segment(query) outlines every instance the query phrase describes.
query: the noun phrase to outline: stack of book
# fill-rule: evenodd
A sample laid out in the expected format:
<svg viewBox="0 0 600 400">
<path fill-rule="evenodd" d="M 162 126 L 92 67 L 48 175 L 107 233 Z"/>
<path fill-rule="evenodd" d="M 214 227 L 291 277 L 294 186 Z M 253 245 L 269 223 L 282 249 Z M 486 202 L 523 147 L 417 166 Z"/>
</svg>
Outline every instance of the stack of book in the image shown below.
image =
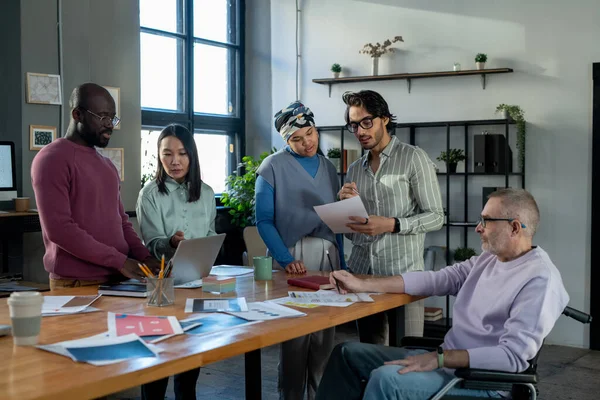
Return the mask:
<svg viewBox="0 0 600 400">
<path fill-rule="evenodd" d="M 437 321 L 443 318 L 443 312 L 441 308 L 433 307 L 425 307 L 424 316 L 424 321 L 429 322 Z"/>
<path fill-rule="evenodd" d="M 203 278 L 203 285 L 202 290 L 206 292 L 219 293 L 225 293 L 235 291 L 236 285 L 236 277 L 218 276 L 214 276 L 210 275 L 210 276 Z"/>
</svg>

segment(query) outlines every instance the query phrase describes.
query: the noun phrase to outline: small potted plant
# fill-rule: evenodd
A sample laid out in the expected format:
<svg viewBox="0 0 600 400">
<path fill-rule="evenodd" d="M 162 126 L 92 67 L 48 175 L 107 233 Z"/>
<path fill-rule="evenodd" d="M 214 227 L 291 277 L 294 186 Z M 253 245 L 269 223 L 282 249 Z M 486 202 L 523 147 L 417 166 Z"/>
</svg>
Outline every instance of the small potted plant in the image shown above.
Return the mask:
<svg viewBox="0 0 600 400">
<path fill-rule="evenodd" d="M 327 152 L 327 156 L 328 158 L 336 168 L 336 171 L 339 172 L 341 171 L 341 152 L 340 148 L 330 148 Z"/>
<path fill-rule="evenodd" d="M 457 163 L 466 159 L 463 149 L 449 149 L 447 154 L 446 151 L 442 151 L 440 155 L 437 158 L 438 161 L 442 161 L 446 163 L 447 167 L 447 171 L 450 173 L 456 173 Z"/>
<path fill-rule="evenodd" d="M 466 247 L 459 247 L 454 250 L 454 253 L 453 258 L 456 262 L 460 262 L 465 261 L 476 255 L 476 253 L 474 249 Z"/>
<path fill-rule="evenodd" d="M 331 72 L 333 73 L 333 77 L 335 78 L 339 78 L 339 76 L 342 70 L 342 68 L 339 63 L 334 63 L 331 67 Z"/>
<path fill-rule="evenodd" d="M 478 70 L 482 70 L 485 69 L 485 64 L 487 61 L 487 55 L 483 53 L 478 53 L 475 58 L 476 65 L 476 69 Z"/>
<path fill-rule="evenodd" d="M 378 73 L 378 67 L 379 57 L 387 53 L 392 53 L 396 50 L 394 48 L 390 47 L 393 43 L 398 42 L 404 42 L 402 36 L 395 36 L 392 40 L 386 39 L 382 44 L 378 42 L 376 44 L 368 43 L 364 45 L 363 49 L 360 50 L 359 53 L 364 54 L 368 54 L 372 59 L 372 75 L 377 77 Z"/>
</svg>

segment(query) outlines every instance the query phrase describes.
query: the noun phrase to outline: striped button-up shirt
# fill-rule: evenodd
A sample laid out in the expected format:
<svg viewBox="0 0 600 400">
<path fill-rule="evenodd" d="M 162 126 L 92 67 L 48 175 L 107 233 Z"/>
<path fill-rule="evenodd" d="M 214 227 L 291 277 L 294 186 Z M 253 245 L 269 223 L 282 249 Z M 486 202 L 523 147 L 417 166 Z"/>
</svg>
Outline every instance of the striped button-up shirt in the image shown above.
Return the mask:
<svg viewBox="0 0 600 400">
<path fill-rule="evenodd" d="M 346 178 L 346 182 L 355 182 L 363 202 L 369 215 L 400 218 L 400 233 L 386 233 L 374 236 L 356 233 L 347 235 L 352 241 L 353 246 L 348 265 L 354 273 L 388 276 L 401 274 L 410 271 L 423 270 L 424 240 L 426 232 L 440 229 L 443 225 L 444 217 L 441 195 L 434 165 L 424 150 L 401 142 L 393 135 L 392 139 L 380 155 L 380 166 L 375 174 L 369 166 L 369 152 L 351 165 Z"/>
</svg>

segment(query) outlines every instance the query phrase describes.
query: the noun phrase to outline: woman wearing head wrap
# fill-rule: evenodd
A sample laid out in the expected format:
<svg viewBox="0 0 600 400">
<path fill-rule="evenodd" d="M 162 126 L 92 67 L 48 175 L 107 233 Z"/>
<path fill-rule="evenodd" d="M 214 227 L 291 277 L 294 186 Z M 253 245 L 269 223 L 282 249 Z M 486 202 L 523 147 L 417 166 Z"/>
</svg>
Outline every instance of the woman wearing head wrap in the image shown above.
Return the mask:
<svg viewBox="0 0 600 400">
<path fill-rule="evenodd" d="M 284 148 L 266 158 L 259 167 L 256 185 L 256 220 L 259 233 L 276 262 L 289 273 L 300 274 L 310 270 L 328 271 L 345 267 L 343 255 L 343 239 L 341 235 L 336 235 L 323 223 L 314 210 L 314 206 L 335 202 L 339 184 L 339 179 L 335 168 L 331 162 L 318 153 L 318 135 L 312 111 L 297 101 L 275 114 L 275 127 L 287 144 Z M 313 399 L 334 343 L 334 328 L 322 331 L 282 343 L 279 367 L 279 381 L 280 399 L 303 399 L 305 388 L 309 399 Z"/>
</svg>

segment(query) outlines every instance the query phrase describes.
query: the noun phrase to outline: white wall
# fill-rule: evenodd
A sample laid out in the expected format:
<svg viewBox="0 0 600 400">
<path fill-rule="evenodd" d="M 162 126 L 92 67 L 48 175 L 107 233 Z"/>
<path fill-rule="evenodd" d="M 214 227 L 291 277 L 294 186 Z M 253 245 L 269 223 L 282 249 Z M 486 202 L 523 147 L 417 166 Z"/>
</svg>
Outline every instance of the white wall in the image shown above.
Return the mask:
<svg viewBox="0 0 600 400">
<path fill-rule="evenodd" d="M 556 0 L 523 2 L 514 0 L 493 3 L 474 0 L 455 0 L 451 2 L 408 0 L 301 0 L 302 13 L 301 37 L 301 99 L 314 111 L 318 125 L 343 125 L 343 105 L 340 95 L 347 90 L 373 89 L 383 94 L 399 121 L 427 121 L 495 118 L 494 107 L 500 103 L 518 104 L 525 110 L 528 123 L 526 186 L 539 201 L 542 222 L 535 242 L 548 252 L 560 271 L 571 298 L 570 306 L 589 311 L 590 244 L 591 106 L 591 63 L 600 60 L 600 48 L 596 45 L 600 32 L 598 2 L 593 0 L 570 2 Z M 334 85 L 330 99 L 326 86 L 312 83 L 312 79 L 330 76 L 329 67 L 334 61 L 343 65 L 343 75 L 370 75 L 370 58 L 357 52 L 365 43 L 380 41 L 401 34 L 406 42 L 397 44 L 398 52 L 381 60 L 379 74 L 452 70 L 453 62 L 461 62 L 463 69 L 473 68 L 475 53 L 488 53 L 488 67 L 510 67 L 515 73 L 488 77 L 487 89 L 482 91 L 479 77 L 415 80 L 409 96 L 405 81 L 378 82 Z M 295 99 L 295 1 L 272 0 L 271 5 L 272 95 L 273 112 Z M 548 339 L 552 343 L 588 347 L 589 329 L 562 316 Z M 273 145 L 282 145 L 278 135 L 272 130 Z"/>
</svg>

